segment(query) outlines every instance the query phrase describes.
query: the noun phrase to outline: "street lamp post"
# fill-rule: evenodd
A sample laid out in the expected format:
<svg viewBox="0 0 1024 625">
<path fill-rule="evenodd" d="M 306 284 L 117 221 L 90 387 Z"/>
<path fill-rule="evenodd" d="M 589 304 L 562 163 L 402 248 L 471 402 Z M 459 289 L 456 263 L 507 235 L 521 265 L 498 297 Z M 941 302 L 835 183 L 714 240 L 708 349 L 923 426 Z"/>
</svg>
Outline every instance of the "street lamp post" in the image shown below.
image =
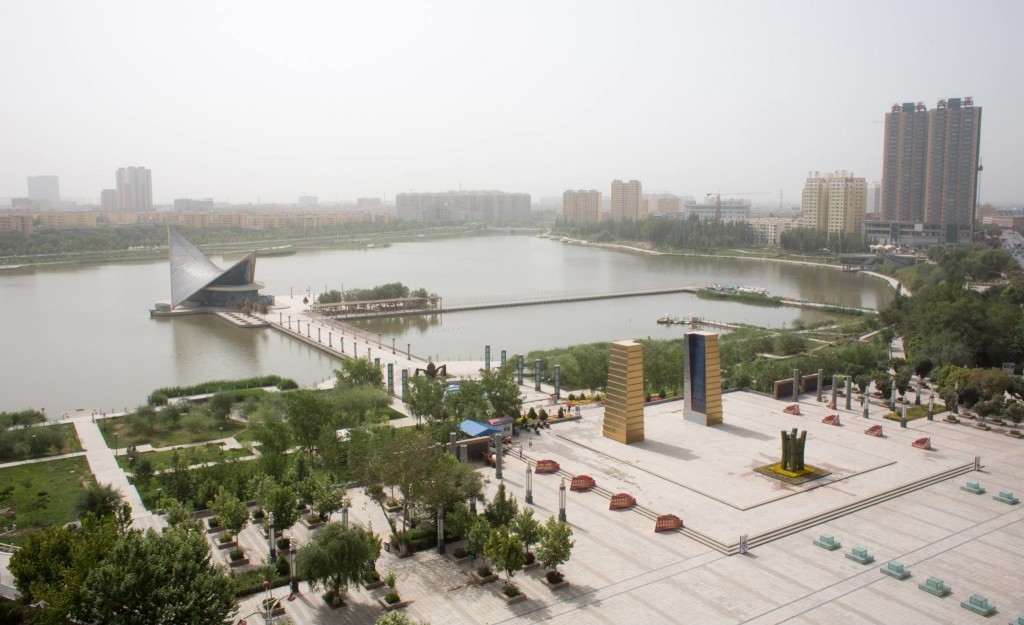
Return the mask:
<svg viewBox="0 0 1024 625">
<path fill-rule="evenodd" d="M 289 551 L 290 577 L 290 590 L 293 595 L 299 593 L 299 584 L 296 571 L 296 551 L 294 542 L 292 542 Z"/>
<path fill-rule="evenodd" d="M 528 460 L 526 468 L 526 491 L 525 500 L 527 504 L 533 504 L 532 487 L 532 475 L 531 464 Z"/>
<path fill-rule="evenodd" d="M 564 477 L 561 481 L 559 489 L 559 518 L 558 516 L 560 522 L 566 522 L 566 491 L 564 481 Z"/>
<path fill-rule="evenodd" d="M 276 562 L 277 554 L 275 536 L 275 530 L 273 512 L 268 515 L 269 520 L 268 531 L 269 553 L 270 562 L 272 563 Z"/>
</svg>

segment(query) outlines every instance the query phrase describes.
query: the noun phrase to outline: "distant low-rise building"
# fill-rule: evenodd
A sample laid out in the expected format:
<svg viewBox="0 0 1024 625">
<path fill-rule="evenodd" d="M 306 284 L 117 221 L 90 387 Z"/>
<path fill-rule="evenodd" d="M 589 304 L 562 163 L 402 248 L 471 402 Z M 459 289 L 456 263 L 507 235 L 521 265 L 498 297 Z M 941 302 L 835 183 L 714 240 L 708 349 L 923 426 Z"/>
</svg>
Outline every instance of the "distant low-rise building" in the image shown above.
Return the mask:
<svg viewBox="0 0 1024 625">
<path fill-rule="evenodd" d="M 0 212 L 0 232 L 19 232 L 25 234 L 32 234 L 34 229 L 33 215 L 25 213 L 14 213 Z"/>
<path fill-rule="evenodd" d="M 780 246 L 780 238 L 781 234 L 790 230 L 800 227 L 800 220 L 789 217 L 755 217 L 747 220 L 758 244 L 776 247 Z"/>
<path fill-rule="evenodd" d="M 202 211 L 209 211 L 214 209 L 214 200 L 211 198 L 203 199 L 175 199 L 173 204 L 175 212 Z"/>
<path fill-rule="evenodd" d="M 44 212 L 39 214 L 40 227 L 48 229 L 72 229 L 93 228 L 97 228 L 97 213 L 93 212 Z"/>
<path fill-rule="evenodd" d="M 682 217 L 688 219 L 694 216 L 703 221 L 712 220 L 719 218 L 723 221 L 727 222 L 748 221 L 752 202 L 748 199 L 723 198 L 717 203 L 712 199 L 703 204 L 691 203 L 685 203 Z"/>
<path fill-rule="evenodd" d="M 972 235 L 972 224 L 926 224 L 914 221 L 867 220 L 863 222 L 862 231 L 864 238 L 871 243 L 896 245 L 907 248 L 922 249 L 937 245 L 962 245 L 970 243 Z"/>
<path fill-rule="evenodd" d="M 529 219 L 531 207 L 531 195 L 526 193 L 511 193 L 499 191 L 450 191 L 434 193 L 399 193 L 396 197 L 396 214 L 398 218 L 410 221 L 436 222 L 475 221 L 500 224 L 520 222 Z"/>
</svg>

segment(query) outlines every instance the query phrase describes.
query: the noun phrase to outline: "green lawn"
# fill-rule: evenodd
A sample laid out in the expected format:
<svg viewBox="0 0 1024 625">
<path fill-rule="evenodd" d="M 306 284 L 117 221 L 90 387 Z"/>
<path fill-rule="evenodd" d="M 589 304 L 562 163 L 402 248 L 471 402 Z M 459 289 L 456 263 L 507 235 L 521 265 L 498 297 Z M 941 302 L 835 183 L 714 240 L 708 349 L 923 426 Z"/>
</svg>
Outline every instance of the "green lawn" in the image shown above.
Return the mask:
<svg viewBox="0 0 1024 625">
<path fill-rule="evenodd" d="M 246 449 L 234 449 L 223 452 L 218 444 L 208 444 L 201 446 L 193 447 L 177 450 L 180 455 L 191 465 L 228 460 L 253 455 Z M 154 471 L 158 471 L 171 468 L 174 450 L 157 452 L 150 452 L 139 455 L 148 459 L 152 462 Z M 118 456 L 117 462 L 122 469 L 130 470 L 127 456 L 122 454 Z"/>
<path fill-rule="evenodd" d="M 85 485 L 95 483 L 84 456 L 29 464 L 0 469 L 0 506 L 13 508 L 15 517 L 0 519 L 0 525 L 15 524 L 19 527 L 18 532 L 2 537 L 0 541 L 17 543 L 21 533 L 29 528 L 64 523 L 75 519 L 74 504 Z"/>
<path fill-rule="evenodd" d="M 179 425 L 168 430 L 155 425 L 151 433 L 129 431 L 127 422 L 122 418 L 100 420 L 98 423 L 108 446 L 124 448 L 130 445 L 149 444 L 156 448 L 173 446 L 205 441 L 234 436 L 245 430 L 247 425 L 232 420 L 226 421 L 222 427 L 209 425 L 194 433 L 187 430 Z"/>
</svg>

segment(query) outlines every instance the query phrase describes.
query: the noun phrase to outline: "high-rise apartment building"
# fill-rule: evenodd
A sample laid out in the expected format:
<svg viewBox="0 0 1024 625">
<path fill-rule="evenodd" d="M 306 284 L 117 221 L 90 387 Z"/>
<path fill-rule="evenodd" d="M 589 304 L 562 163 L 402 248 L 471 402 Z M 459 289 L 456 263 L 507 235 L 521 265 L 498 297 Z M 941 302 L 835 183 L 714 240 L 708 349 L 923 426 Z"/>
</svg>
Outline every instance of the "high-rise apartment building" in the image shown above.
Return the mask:
<svg viewBox="0 0 1024 625">
<path fill-rule="evenodd" d="M 102 189 L 100 195 L 102 211 L 119 211 L 118 196 L 117 189 Z"/>
<path fill-rule="evenodd" d="M 646 207 L 644 203 L 641 183 L 635 179 L 625 182 L 618 180 L 613 180 L 611 187 L 611 217 L 613 221 L 637 221 L 646 217 Z"/>
<path fill-rule="evenodd" d="M 602 192 L 595 190 L 568 190 L 563 193 L 563 219 L 569 222 L 597 222 L 601 220 L 602 202 Z"/>
<path fill-rule="evenodd" d="M 864 178 L 856 178 L 850 172 L 844 171 L 823 174 L 817 171 L 809 173 L 802 195 L 803 227 L 812 228 L 821 232 L 852 234 L 859 233 L 865 217 L 867 186 Z"/>
<path fill-rule="evenodd" d="M 866 205 L 866 215 L 872 215 L 876 218 L 880 216 L 881 208 L 881 182 L 875 181 L 868 184 L 867 188 Z"/>
<path fill-rule="evenodd" d="M 153 210 L 151 171 L 144 167 L 128 167 L 118 169 L 116 173 L 116 184 L 119 210 L 136 211 L 149 211 Z"/>
<path fill-rule="evenodd" d="M 56 209 L 60 200 L 59 183 L 59 176 L 45 175 L 27 177 L 28 198 L 35 204 L 43 208 Z"/>
<path fill-rule="evenodd" d="M 928 110 L 923 103 L 907 103 L 893 105 L 891 112 L 886 114 L 883 159 L 882 202 L 883 220 L 949 226 L 974 226 L 980 140 L 981 107 L 974 107 L 972 97 L 940 100 L 935 109 Z M 950 229 L 950 238 L 955 240 L 954 233 Z"/>
</svg>

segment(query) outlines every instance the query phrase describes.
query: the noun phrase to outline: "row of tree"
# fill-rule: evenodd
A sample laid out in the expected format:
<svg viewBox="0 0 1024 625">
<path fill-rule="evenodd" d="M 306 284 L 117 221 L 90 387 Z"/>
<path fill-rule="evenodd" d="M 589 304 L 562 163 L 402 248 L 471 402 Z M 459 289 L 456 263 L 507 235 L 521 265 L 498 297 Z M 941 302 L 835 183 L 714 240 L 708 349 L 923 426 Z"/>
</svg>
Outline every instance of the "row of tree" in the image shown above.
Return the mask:
<svg viewBox="0 0 1024 625">
<path fill-rule="evenodd" d="M 660 247 L 705 251 L 724 247 L 749 245 L 755 242 L 752 228 L 746 222 L 726 222 L 718 220 L 700 220 L 696 215 L 686 219 L 675 219 L 664 217 L 654 217 L 640 221 L 606 221 L 590 223 L 558 222 L 554 229 L 556 233 L 597 242 L 614 241 L 642 241 Z"/>
</svg>

